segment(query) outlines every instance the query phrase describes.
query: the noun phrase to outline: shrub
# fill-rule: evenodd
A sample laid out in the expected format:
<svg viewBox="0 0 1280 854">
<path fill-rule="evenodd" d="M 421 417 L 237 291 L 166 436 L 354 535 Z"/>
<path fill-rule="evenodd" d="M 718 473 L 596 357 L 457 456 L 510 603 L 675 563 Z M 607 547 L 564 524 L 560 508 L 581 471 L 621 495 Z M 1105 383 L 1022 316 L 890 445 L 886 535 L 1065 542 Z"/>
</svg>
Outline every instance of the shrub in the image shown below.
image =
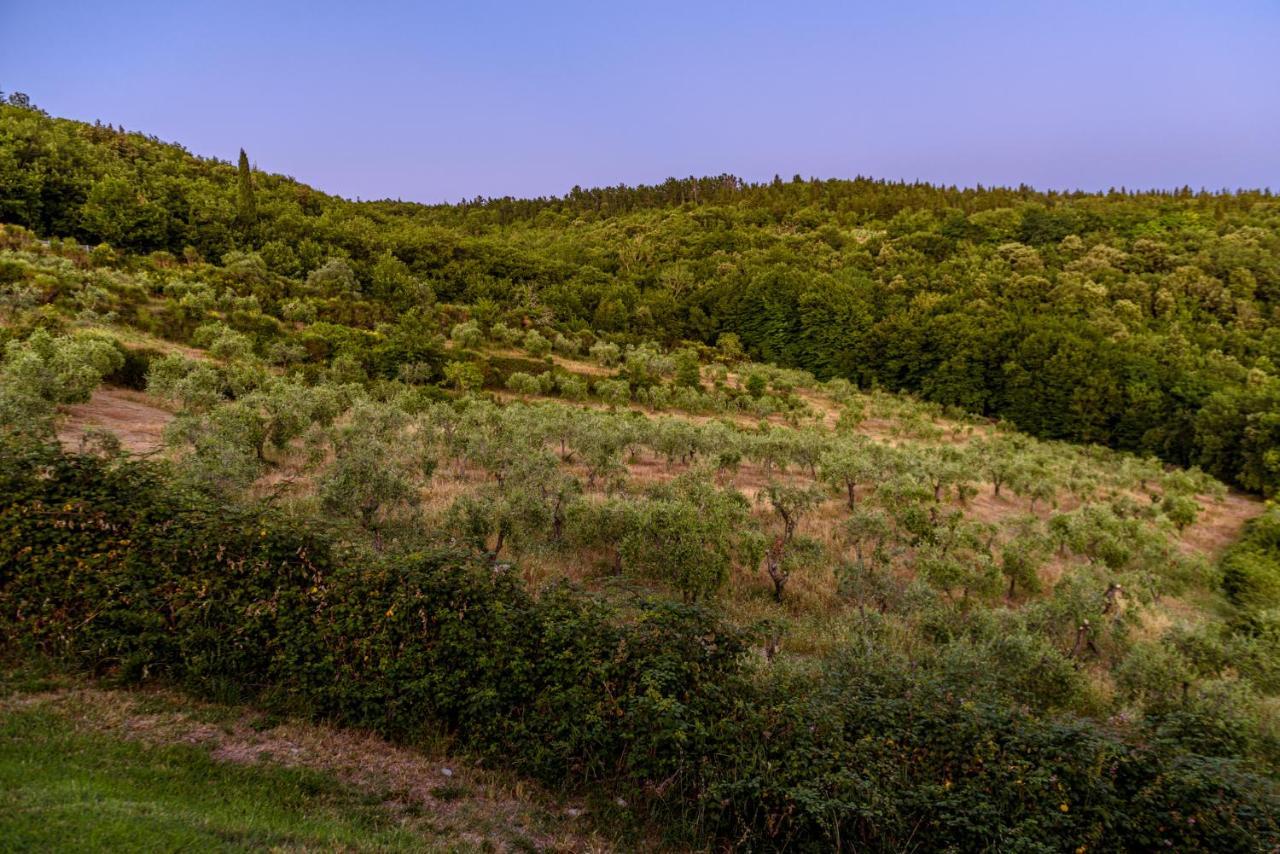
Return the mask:
<svg viewBox="0 0 1280 854">
<path fill-rule="evenodd" d="M 473 391 L 482 387 L 484 380 L 484 373 L 476 363 L 468 361 L 451 361 L 446 364 L 443 372 L 445 381 L 461 392 Z"/>
<path fill-rule="evenodd" d="M 1273 509 L 1248 524 L 1244 537 L 1233 546 L 1223 558 L 1223 588 L 1229 599 L 1240 608 L 1261 610 L 1280 606 L 1280 511 Z"/>
<path fill-rule="evenodd" d="M 522 341 L 523 348 L 532 356 L 536 358 L 544 358 L 550 355 L 552 347 L 551 342 L 535 330 L 529 330 L 525 335 Z"/>
<path fill-rule="evenodd" d="M 538 395 L 541 391 L 541 385 L 537 377 L 527 373 L 521 372 L 514 372 L 508 377 L 505 385 L 507 389 L 522 395 Z"/>
<path fill-rule="evenodd" d="M 1218 701 L 1207 694 L 1185 717 L 1156 720 L 1146 741 L 1126 740 L 1121 727 L 1035 714 L 984 684 L 968 685 L 868 644 L 853 644 L 827 668 L 782 666 L 748 677 L 743 636 L 696 607 L 636 599 L 611 604 L 562 584 L 531 597 L 513 570 L 448 550 L 378 555 L 343 564 L 317 526 L 258 505 L 237 506 L 184 494 L 159 463 L 62 454 L 55 446 L 0 442 L 0 634 L 8 645 L 128 680 L 166 679 L 205 696 L 249 700 L 269 710 L 312 716 L 411 741 L 444 726 L 463 749 L 551 783 L 607 786 L 672 820 L 690 816 L 717 841 L 694 846 L 766 850 L 1157 850 L 1267 851 L 1280 843 L 1280 795 L 1273 780 L 1248 773 L 1239 761 L 1201 756 L 1187 745 L 1198 739 L 1215 751 L 1232 730 L 1218 726 L 1198 737 Z"/>
</svg>

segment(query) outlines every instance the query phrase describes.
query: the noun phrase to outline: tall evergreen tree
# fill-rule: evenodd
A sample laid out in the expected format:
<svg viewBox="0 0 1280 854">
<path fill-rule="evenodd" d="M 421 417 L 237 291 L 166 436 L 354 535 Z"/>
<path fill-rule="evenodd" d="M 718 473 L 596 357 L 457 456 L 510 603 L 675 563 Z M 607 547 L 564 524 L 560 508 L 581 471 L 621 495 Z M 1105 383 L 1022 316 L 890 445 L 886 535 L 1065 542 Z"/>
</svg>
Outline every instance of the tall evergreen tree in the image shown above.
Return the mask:
<svg viewBox="0 0 1280 854">
<path fill-rule="evenodd" d="M 256 207 L 251 170 L 246 152 L 242 148 L 239 153 L 238 174 L 238 215 L 239 223 L 243 229 L 250 229 L 256 222 Z"/>
</svg>

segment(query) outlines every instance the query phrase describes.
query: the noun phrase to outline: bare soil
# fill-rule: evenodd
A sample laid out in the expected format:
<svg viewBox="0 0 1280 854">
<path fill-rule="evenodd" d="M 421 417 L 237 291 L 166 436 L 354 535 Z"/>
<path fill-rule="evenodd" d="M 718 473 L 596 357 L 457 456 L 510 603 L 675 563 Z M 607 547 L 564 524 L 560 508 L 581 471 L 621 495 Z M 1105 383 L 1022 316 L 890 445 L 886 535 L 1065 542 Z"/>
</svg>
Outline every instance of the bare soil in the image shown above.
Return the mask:
<svg viewBox="0 0 1280 854">
<path fill-rule="evenodd" d="M 73 450 L 79 448 L 88 431 L 95 429 L 110 431 L 119 439 L 123 448 L 135 453 L 149 453 L 161 449 L 164 426 L 174 417 L 171 412 L 163 408 L 152 398 L 141 392 L 123 388 L 101 387 L 94 392 L 89 402 L 65 406 L 65 416 L 59 427 L 58 436 L 64 447 Z"/>
</svg>

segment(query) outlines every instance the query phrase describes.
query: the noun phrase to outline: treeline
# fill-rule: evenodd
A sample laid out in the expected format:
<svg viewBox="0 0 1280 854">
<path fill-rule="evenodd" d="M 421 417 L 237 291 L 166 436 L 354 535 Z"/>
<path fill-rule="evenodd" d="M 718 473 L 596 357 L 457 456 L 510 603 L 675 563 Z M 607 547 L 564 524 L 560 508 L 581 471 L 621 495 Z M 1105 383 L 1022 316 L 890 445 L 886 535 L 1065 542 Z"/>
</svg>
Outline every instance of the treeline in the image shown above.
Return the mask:
<svg viewBox="0 0 1280 854">
<path fill-rule="evenodd" d="M 297 300 L 329 300 L 320 313 L 365 328 L 434 299 L 469 306 L 480 318 L 511 312 L 546 330 L 595 333 L 618 341 L 713 342 L 724 332 L 736 332 L 750 356 L 872 386 L 907 390 L 1051 438 L 1097 442 L 1203 468 L 1220 478 L 1269 495 L 1280 485 L 1280 330 L 1280 205 L 1269 192 L 1041 193 L 1026 188 L 960 189 L 867 180 L 745 183 L 731 176 L 678 180 L 650 187 L 575 190 L 559 200 L 481 199 L 455 206 L 347 202 L 285 178 L 198 157 L 141 135 L 47 117 L 36 110 L 0 106 L 0 219 L 50 235 L 188 262 L 226 259 L 270 314 Z"/>
<path fill-rule="evenodd" d="M 1241 762 L 1188 750 L 1197 738 L 1212 753 L 1214 743 L 1173 709 L 1134 735 L 1081 720 L 1033 713 L 947 672 L 858 645 L 828 663 L 752 672 L 742 635 L 698 608 L 642 600 L 608 603 L 566 586 L 530 598 L 510 569 L 447 552 L 401 554 L 345 566 L 317 527 L 267 507 L 226 505 L 183 492 L 160 465 L 118 457 L 78 456 L 9 436 L 0 448 L 0 624 L 12 647 L 130 680 L 165 679 L 202 694 L 367 728 L 409 742 L 446 728 L 465 749 L 557 784 L 593 785 L 605 800 L 620 797 L 679 832 L 746 848 L 901 850 L 913 846 L 935 850 L 1267 850 L 1279 842 L 1280 797 L 1273 782 L 1249 772 Z"/>
</svg>

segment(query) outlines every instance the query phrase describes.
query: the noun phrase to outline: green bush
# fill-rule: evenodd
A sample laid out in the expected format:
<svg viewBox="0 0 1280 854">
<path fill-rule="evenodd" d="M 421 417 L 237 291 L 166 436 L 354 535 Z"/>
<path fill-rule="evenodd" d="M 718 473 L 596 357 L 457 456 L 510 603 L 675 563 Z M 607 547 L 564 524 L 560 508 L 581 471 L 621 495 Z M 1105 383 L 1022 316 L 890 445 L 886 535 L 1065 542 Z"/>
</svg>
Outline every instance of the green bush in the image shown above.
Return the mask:
<svg viewBox="0 0 1280 854">
<path fill-rule="evenodd" d="M 1224 556 L 1222 563 L 1224 591 L 1234 604 L 1246 610 L 1259 610 L 1280 607 L 1280 511 L 1273 509 L 1250 522 L 1243 537 Z"/>
<path fill-rule="evenodd" d="M 613 605 L 562 585 L 532 597 L 512 569 L 445 551 L 338 561 L 317 528 L 262 506 L 233 507 L 180 493 L 162 465 L 123 458 L 62 455 L 55 447 L 12 441 L 0 445 L 0 634 L 10 646 L 127 680 L 165 679 L 201 694 L 334 721 L 410 741 L 446 728 L 462 748 L 555 784 L 603 784 L 669 817 L 671 828 L 698 827 L 722 845 L 754 850 L 1180 850 L 1257 851 L 1280 845 L 1280 798 L 1274 781 L 1248 773 L 1240 761 L 1200 756 L 1187 747 L 1187 721 L 1164 718 L 1144 743 L 1083 719 L 1038 716 L 985 684 L 971 686 L 863 645 L 818 673 L 812 665 L 753 674 L 746 664 L 744 638 L 698 608 L 643 600 Z"/>
</svg>

